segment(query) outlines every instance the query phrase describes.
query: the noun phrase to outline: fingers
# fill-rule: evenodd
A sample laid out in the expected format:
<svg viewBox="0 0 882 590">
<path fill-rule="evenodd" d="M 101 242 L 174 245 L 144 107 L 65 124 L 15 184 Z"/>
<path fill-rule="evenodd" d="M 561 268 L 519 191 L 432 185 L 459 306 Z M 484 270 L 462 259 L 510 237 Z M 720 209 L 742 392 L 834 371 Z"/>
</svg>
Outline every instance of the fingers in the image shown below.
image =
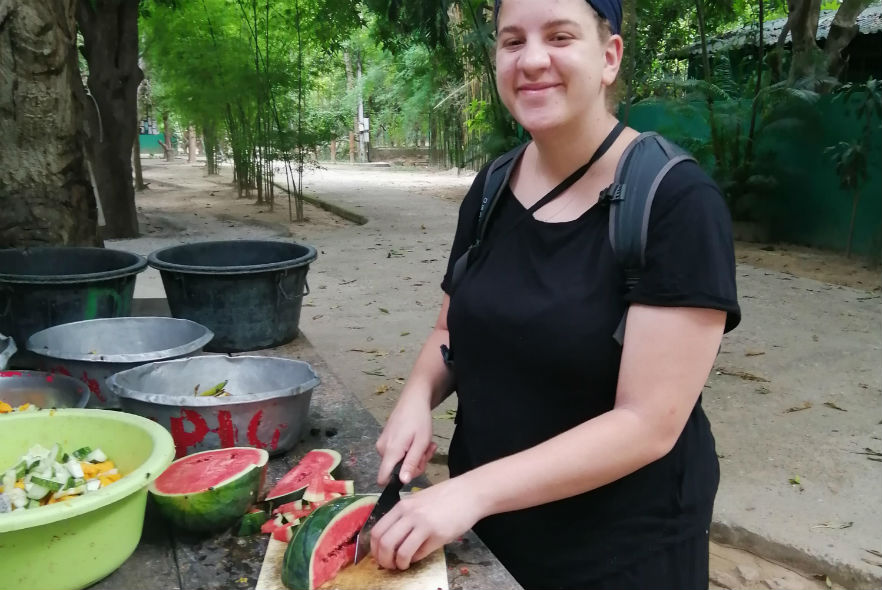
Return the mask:
<svg viewBox="0 0 882 590">
<path fill-rule="evenodd" d="M 396 553 L 400 545 L 412 530 L 412 526 L 408 520 L 399 518 L 389 518 L 389 514 L 374 526 L 371 532 L 371 552 L 380 566 L 387 569 L 398 569 L 396 563 Z M 394 521 L 387 525 L 383 520 L 389 520 Z"/>
<path fill-rule="evenodd" d="M 425 472 L 428 463 L 431 459 L 437 449 L 437 443 L 432 442 L 427 448 L 424 454 L 420 460 L 420 464 L 416 472 L 414 472 L 413 477 L 421 474 Z"/>
<path fill-rule="evenodd" d="M 402 457 L 405 453 L 404 449 L 414 446 L 409 443 L 403 449 L 398 451 L 387 450 L 383 454 L 378 472 L 377 481 L 379 485 L 384 486 L 388 484 L 391 472 L 395 465 Z M 404 467 L 402 467 L 402 476 L 404 471 Z"/>
<path fill-rule="evenodd" d="M 414 440 L 406 453 L 400 473 L 400 478 L 403 483 L 407 484 L 416 476 L 422 473 L 425 467 L 426 455 L 430 448 L 435 444 L 427 440 L 423 440 L 421 437 Z"/>
</svg>

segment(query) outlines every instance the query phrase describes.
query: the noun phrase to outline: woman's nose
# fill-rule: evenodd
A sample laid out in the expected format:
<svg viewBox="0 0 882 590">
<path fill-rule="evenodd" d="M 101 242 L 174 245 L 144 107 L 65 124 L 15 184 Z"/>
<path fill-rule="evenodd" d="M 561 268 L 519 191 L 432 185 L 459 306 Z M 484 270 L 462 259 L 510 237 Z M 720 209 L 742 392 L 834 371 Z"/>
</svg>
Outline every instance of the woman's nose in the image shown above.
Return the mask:
<svg viewBox="0 0 882 590">
<path fill-rule="evenodd" d="M 521 53 L 520 68 L 527 72 L 546 69 L 549 65 L 550 61 L 549 53 L 546 46 L 540 41 L 527 39 Z"/>
</svg>

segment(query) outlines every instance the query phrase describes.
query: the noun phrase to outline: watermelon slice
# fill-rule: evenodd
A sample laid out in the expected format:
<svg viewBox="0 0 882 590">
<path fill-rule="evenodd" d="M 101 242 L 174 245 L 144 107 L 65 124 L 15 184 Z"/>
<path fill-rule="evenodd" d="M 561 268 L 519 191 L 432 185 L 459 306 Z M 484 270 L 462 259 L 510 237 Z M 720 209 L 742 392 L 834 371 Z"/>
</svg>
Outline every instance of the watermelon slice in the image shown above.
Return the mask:
<svg viewBox="0 0 882 590">
<path fill-rule="evenodd" d="M 353 495 L 335 499 L 318 508 L 296 528 L 283 559 L 281 578 L 287 588 L 302 590 L 314 590 L 335 576 L 342 569 L 354 560 L 355 548 L 355 537 L 368 518 L 378 499 L 377 495 Z"/>
<path fill-rule="evenodd" d="M 161 513 L 178 528 L 195 531 L 211 531 L 224 529 L 236 523 L 257 499 L 264 479 L 269 454 L 264 450 L 248 447 L 231 447 L 206 451 L 187 456 L 173 462 L 148 488 Z"/>
<path fill-rule="evenodd" d="M 273 538 L 279 541 L 285 542 L 289 542 L 293 536 L 292 528 L 300 524 L 300 520 L 293 520 L 278 527 L 273 530 L 272 535 Z"/>
<path fill-rule="evenodd" d="M 255 508 L 250 510 L 241 518 L 237 532 L 237 536 L 250 536 L 260 531 L 262 525 L 267 519 L 267 513 L 263 510 Z"/>
<path fill-rule="evenodd" d="M 324 502 L 331 499 L 347 495 L 352 495 L 354 492 L 354 482 L 351 480 L 336 480 L 331 477 L 325 476 L 314 478 L 303 493 L 303 500 L 311 502 Z"/>
<path fill-rule="evenodd" d="M 338 467 L 341 461 L 341 456 L 337 451 L 326 449 L 317 449 L 308 452 L 269 492 L 265 499 L 268 505 L 272 507 L 295 500 L 300 499 L 310 482 L 318 476 L 329 475 Z"/>
</svg>

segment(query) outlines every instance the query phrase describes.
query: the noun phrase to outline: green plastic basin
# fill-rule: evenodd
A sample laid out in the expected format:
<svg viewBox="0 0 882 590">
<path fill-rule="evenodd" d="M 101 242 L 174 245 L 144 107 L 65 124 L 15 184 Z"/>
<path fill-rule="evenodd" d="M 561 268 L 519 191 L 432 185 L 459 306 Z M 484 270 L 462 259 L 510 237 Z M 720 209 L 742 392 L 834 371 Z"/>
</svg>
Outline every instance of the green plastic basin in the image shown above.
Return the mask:
<svg viewBox="0 0 882 590">
<path fill-rule="evenodd" d="M 56 442 L 69 451 L 83 446 L 100 447 L 115 464 L 124 476 L 116 482 L 93 493 L 52 505 L 0 515 L 0 589 L 74 589 L 83 588 L 112 573 L 131 555 L 139 542 L 143 526 L 148 486 L 172 461 L 174 454 L 173 439 L 163 427 L 142 417 L 109 410 L 60 409 L 56 410 L 6 415 L 0 424 L 0 470 L 7 470 L 32 445 L 38 443 L 48 448 Z"/>
</svg>

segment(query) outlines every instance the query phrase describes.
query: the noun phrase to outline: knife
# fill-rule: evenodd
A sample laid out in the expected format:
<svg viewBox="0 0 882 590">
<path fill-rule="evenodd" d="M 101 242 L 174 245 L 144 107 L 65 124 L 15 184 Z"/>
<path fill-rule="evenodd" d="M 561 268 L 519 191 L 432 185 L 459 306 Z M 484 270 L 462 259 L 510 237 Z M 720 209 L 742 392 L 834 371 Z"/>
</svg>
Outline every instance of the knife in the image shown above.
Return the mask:
<svg viewBox="0 0 882 590">
<path fill-rule="evenodd" d="M 356 540 L 356 550 L 354 559 L 354 563 L 358 563 L 362 559 L 370 553 L 370 541 L 371 531 L 374 525 L 387 513 L 395 506 L 400 499 L 400 494 L 403 484 L 400 479 L 400 472 L 403 463 L 403 459 L 396 464 L 391 473 L 389 482 L 381 494 L 374 508 L 363 526 L 358 533 Z"/>
</svg>

